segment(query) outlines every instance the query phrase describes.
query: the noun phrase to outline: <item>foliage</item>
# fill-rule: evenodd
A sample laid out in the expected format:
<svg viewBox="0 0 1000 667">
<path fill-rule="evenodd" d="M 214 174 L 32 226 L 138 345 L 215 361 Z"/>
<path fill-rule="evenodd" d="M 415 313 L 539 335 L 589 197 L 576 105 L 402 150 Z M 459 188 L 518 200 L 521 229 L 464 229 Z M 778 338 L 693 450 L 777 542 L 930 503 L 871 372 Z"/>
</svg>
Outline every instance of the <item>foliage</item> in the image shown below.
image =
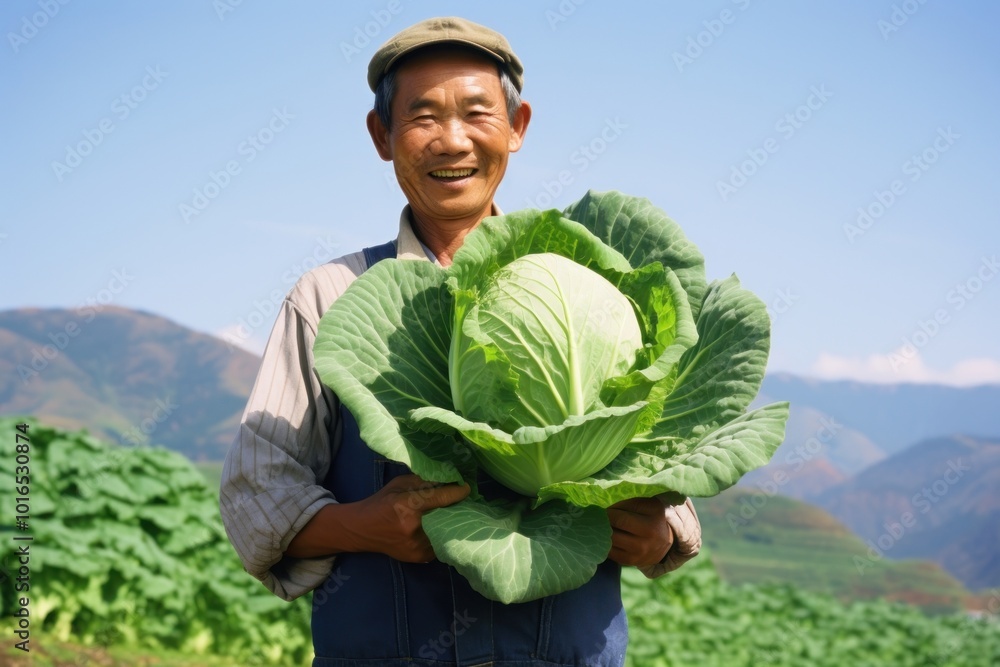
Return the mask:
<svg viewBox="0 0 1000 667">
<path fill-rule="evenodd" d="M 423 525 L 439 559 L 455 567 L 484 596 L 507 603 L 526 601 L 578 587 L 589 580 L 610 549 L 611 531 L 605 508 L 625 499 L 670 493 L 674 498 L 715 495 L 769 459 L 782 440 L 789 407 L 782 402 L 747 412 L 760 387 L 769 349 L 770 325 L 764 304 L 733 277 L 707 285 L 701 255 L 671 219 L 647 201 L 615 192 L 589 194 L 564 212 L 527 210 L 485 220 L 465 238 L 447 270 L 428 262 L 389 259 L 379 263 L 360 276 L 321 319 L 314 348 L 317 373 L 358 419 L 362 438 L 376 451 L 431 482 L 468 482 L 474 490 L 465 501 L 426 513 Z M 500 481 L 507 489 L 476 487 L 486 477 Z"/>
<path fill-rule="evenodd" d="M 42 426 L 35 420 L 0 419 L 0 429 L 11 435 L 19 420 L 31 423 L 31 523 L 31 603 L 34 664 L 226 666 L 305 665 L 311 654 L 307 600 L 290 605 L 273 596 L 245 573 L 225 539 L 215 496 L 184 458 L 161 449 L 113 449 L 82 432 L 70 433 Z M 875 601 L 846 605 L 824 595 L 803 592 L 791 586 L 733 586 L 720 581 L 706 551 L 678 571 L 650 582 L 631 567 L 623 571 L 623 598 L 630 615 L 629 667 L 792 665 L 828 666 L 977 667 L 1000 664 L 1000 592 L 984 601 L 993 614 L 983 621 L 957 615 L 930 617 L 909 606 Z M 0 475 L 9 480 L 13 475 L 12 436 L 0 442 Z M 12 612 L 13 595 L 9 576 L 0 586 L 4 617 Z M 0 562 L 10 568 L 11 534 L 0 535 Z M 2 664 L 29 664 L 8 644 L 0 654 Z M 0 485 L 0 507 L 10 513 L 13 497 L 10 484 Z"/>
<path fill-rule="evenodd" d="M 845 665 L 900 667 L 992 667 L 1000 663 L 1000 593 L 992 598 L 997 607 L 991 617 L 978 619 L 963 615 L 928 616 L 915 607 L 881 601 L 861 602 L 845 605 L 824 594 L 806 592 L 789 585 L 729 585 L 721 580 L 704 552 L 680 570 L 650 582 L 632 568 L 623 572 L 623 599 L 629 612 L 630 638 L 627 660 L 628 667 L 669 667 L 695 665 L 702 667 L 750 667 L 760 665 L 779 667 L 841 667 Z"/>
<path fill-rule="evenodd" d="M 273 595 L 245 572 L 226 538 L 218 512 L 218 499 L 202 476 L 184 456 L 159 447 L 124 448 L 108 446 L 83 431 L 72 433 L 40 425 L 35 419 L 24 419 L 30 426 L 30 522 L 30 589 L 27 594 L 35 637 L 93 645 L 127 645 L 197 654 L 218 654 L 237 658 L 241 665 L 300 664 L 311 655 L 308 600 L 302 599 L 290 605 Z M 0 475 L 3 479 L 14 480 L 14 419 L 2 419 L 0 429 Z M 14 611 L 15 594 L 9 577 L 0 586 L 0 611 L 7 616 Z M 0 533 L 0 560 L 10 569 L 17 544 L 9 533 Z M 0 484 L 0 505 L 10 514 L 14 506 L 13 483 Z"/>
</svg>

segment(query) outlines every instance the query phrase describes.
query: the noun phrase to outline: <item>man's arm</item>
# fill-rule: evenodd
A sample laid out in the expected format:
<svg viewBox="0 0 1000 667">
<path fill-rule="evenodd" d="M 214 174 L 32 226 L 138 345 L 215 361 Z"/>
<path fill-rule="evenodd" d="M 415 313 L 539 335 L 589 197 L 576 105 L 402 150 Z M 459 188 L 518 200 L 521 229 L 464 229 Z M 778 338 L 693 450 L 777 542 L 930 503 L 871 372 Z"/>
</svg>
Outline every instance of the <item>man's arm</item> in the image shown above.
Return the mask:
<svg viewBox="0 0 1000 667">
<path fill-rule="evenodd" d="M 315 338 L 315 324 L 287 298 L 283 302 L 269 340 L 234 443 L 226 456 L 220 490 L 220 509 L 226 531 L 246 570 L 279 596 L 290 601 L 321 584 L 330 573 L 334 557 L 302 559 L 282 557 L 292 538 L 324 507 L 336 502 L 331 493 L 320 484 L 332 460 L 329 433 L 336 420 L 335 401 L 316 376 L 312 362 L 312 343 Z"/>
<path fill-rule="evenodd" d="M 293 539 L 285 553 L 289 556 L 300 558 L 310 558 L 345 552 L 378 552 L 404 562 L 427 563 L 435 557 L 432 547 L 421 526 L 422 515 L 434 509 L 452 504 L 465 498 L 470 492 L 470 486 L 453 484 L 435 485 L 410 474 L 394 478 L 374 495 L 358 502 L 325 505 Z"/>
</svg>

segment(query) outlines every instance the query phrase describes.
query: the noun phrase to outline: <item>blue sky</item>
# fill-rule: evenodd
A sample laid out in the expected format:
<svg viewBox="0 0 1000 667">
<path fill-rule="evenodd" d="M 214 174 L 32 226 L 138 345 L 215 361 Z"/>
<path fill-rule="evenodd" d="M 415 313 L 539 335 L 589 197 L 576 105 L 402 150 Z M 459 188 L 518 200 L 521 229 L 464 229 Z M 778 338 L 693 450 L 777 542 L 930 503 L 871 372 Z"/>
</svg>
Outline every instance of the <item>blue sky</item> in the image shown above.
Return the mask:
<svg viewBox="0 0 1000 667">
<path fill-rule="evenodd" d="M 592 0 L 497 3 L 386 1 L 345 3 L 212 0 L 143 3 L 37 0 L 2 4 L 0 155 L 0 308 L 75 307 L 90 300 L 144 310 L 231 340 L 241 321 L 253 332 L 245 347 L 262 350 L 274 318 L 272 302 L 290 288 L 295 277 L 316 263 L 394 237 L 403 198 L 389 166 L 378 159 L 363 124 L 373 97 L 365 82 L 367 62 L 379 44 L 409 24 L 434 15 L 461 15 L 503 31 L 526 66 L 524 96 L 535 110 L 525 147 L 513 157 L 497 201 L 503 209 L 566 206 L 590 188 L 646 196 L 675 219 L 705 254 L 710 279 L 735 273 L 771 306 L 774 323 L 770 371 L 886 382 L 1000 383 L 1000 189 L 998 182 L 1000 50 L 995 34 L 1000 6 L 986 2 L 848 0 L 835 3 L 746 0 L 657 4 Z"/>
</svg>

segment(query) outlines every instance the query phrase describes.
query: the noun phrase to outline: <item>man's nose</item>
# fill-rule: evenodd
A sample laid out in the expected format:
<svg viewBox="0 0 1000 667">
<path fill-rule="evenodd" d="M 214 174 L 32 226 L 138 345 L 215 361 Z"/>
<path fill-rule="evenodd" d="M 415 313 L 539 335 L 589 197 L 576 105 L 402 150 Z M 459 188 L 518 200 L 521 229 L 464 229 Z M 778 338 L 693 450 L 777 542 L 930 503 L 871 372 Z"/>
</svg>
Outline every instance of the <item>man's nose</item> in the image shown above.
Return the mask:
<svg viewBox="0 0 1000 667">
<path fill-rule="evenodd" d="M 446 154 L 451 155 L 472 152 L 472 143 L 469 137 L 464 123 L 458 119 L 450 119 L 442 122 L 440 126 L 440 132 L 434 147 L 434 151 L 439 154 Z"/>
</svg>

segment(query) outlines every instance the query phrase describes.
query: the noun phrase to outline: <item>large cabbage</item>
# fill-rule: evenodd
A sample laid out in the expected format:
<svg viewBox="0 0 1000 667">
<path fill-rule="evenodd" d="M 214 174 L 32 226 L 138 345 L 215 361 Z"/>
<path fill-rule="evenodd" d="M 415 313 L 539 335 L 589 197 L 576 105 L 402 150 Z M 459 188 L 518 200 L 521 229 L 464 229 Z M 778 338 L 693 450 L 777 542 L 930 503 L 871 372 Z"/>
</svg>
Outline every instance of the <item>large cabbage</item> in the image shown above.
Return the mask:
<svg viewBox="0 0 1000 667">
<path fill-rule="evenodd" d="M 483 595 L 506 603 L 526 601 L 581 586 L 610 552 L 611 529 L 604 509 L 623 499 L 672 493 L 674 498 L 715 495 L 767 461 L 782 440 L 789 407 L 782 403 L 746 412 L 762 381 L 769 347 L 769 320 L 763 303 L 732 278 L 706 285 L 702 256 L 677 225 L 647 201 L 614 192 L 589 194 L 563 212 L 528 210 L 486 219 L 469 234 L 448 269 L 423 261 L 385 260 L 359 277 L 322 318 L 314 347 L 317 372 L 358 420 L 362 437 L 372 449 L 432 482 L 468 482 L 474 490 L 465 501 L 429 512 L 422 522 L 438 557 L 458 570 Z M 490 493 L 488 479 L 499 480 L 511 493 Z"/>
</svg>

